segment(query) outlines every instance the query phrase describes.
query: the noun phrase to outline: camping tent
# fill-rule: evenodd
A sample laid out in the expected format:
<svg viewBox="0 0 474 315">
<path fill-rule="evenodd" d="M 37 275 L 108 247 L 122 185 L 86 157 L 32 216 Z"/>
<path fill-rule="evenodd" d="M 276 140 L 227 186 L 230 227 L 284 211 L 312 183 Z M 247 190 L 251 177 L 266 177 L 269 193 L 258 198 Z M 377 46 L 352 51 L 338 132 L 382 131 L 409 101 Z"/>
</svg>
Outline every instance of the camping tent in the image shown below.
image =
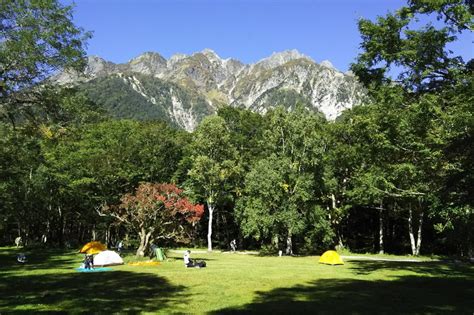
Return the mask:
<svg viewBox="0 0 474 315">
<path fill-rule="evenodd" d="M 103 244 L 97 241 L 93 241 L 84 245 L 80 251 L 80 253 L 91 255 L 97 254 L 107 249 L 107 247 Z"/>
<path fill-rule="evenodd" d="M 344 263 L 341 258 L 337 252 L 332 250 L 328 250 L 320 257 L 319 262 L 320 263 L 332 265 L 343 265 Z"/>
<path fill-rule="evenodd" d="M 123 260 L 116 252 L 108 250 L 101 252 L 94 257 L 94 266 L 99 266 L 116 265 L 123 264 Z"/>
</svg>

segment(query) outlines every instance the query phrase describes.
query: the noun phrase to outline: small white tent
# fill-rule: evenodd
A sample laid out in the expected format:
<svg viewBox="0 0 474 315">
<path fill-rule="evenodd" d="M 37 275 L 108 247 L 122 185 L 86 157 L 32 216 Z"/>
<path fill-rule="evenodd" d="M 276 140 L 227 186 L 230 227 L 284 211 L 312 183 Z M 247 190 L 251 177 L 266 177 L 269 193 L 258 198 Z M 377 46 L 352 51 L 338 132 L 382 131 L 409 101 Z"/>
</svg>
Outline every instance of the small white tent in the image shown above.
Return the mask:
<svg viewBox="0 0 474 315">
<path fill-rule="evenodd" d="M 116 252 L 108 250 L 101 252 L 94 257 L 94 266 L 99 266 L 116 265 L 123 264 L 123 259 Z"/>
</svg>

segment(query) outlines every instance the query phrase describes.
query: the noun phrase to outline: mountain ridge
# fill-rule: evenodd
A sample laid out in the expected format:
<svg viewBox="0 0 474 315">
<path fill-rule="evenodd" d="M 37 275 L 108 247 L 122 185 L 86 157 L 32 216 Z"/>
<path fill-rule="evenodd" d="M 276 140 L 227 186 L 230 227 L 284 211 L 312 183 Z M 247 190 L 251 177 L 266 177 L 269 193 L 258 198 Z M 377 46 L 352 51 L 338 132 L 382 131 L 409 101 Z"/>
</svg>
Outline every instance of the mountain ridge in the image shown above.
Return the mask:
<svg viewBox="0 0 474 315">
<path fill-rule="evenodd" d="M 360 104 L 365 96 L 365 91 L 354 76 L 349 72 L 345 73 L 339 71 L 327 60 L 318 64 L 311 58 L 294 49 L 277 52 L 252 64 L 245 64 L 233 58 L 222 59 L 217 53 L 209 48 L 189 55 L 176 54 L 167 59 L 156 52 L 146 52 L 135 57 L 124 63 L 114 63 L 97 56 L 89 56 L 84 73 L 63 72 L 53 77 L 53 81 L 59 84 L 75 84 L 83 87 L 86 92 L 91 89 L 90 81 L 99 82 L 120 78 L 127 87 L 116 81 L 112 84 L 101 84 L 104 88 L 103 93 L 111 95 L 118 93 L 115 89 L 133 90 L 149 103 L 159 107 L 156 112 L 165 113 L 163 118 L 189 131 L 193 130 L 205 115 L 215 113 L 220 106 L 230 106 L 249 109 L 262 114 L 278 105 L 290 109 L 300 103 L 311 110 L 322 112 L 329 120 L 335 119 L 343 110 Z M 156 84 L 160 88 L 144 90 L 143 85 Z M 95 98 L 102 99 L 98 93 L 93 93 Z M 115 102 L 121 102 L 123 98 L 117 98 Z M 193 109 L 202 114 L 197 116 Z M 206 108 L 194 108 L 202 105 Z M 124 95 L 123 99 L 130 99 Z M 115 107 L 109 106 L 111 110 Z M 176 95 L 177 90 L 181 91 Z"/>
</svg>

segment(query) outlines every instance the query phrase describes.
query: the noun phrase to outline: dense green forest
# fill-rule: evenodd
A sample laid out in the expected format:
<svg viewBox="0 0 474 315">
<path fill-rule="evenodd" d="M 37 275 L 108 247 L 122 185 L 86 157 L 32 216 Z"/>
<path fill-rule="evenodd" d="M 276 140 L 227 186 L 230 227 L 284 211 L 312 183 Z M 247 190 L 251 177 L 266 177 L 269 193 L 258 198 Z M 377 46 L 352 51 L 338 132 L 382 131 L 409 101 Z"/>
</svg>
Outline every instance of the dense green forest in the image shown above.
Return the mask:
<svg viewBox="0 0 474 315">
<path fill-rule="evenodd" d="M 239 249 L 259 249 L 270 254 L 282 250 L 288 254 L 319 253 L 332 247 L 345 248 L 355 252 L 474 255 L 473 166 L 474 91 L 473 80 L 474 61 L 466 61 L 450 52 L 449 44 L 455 42 L 457 33 L 473 31 L 473 7 L 460 0 L 431 1 L 409 0 L 407 6 L 374 21 L 360 19 L 361 51 L 350 68 L 368 90 L 369 98 L 365 104 L 346 111 L 333 122 L 305 108 L 304 100 L 295 95 L 273 95 L 268 101 L 279 103 L 292 102 L 262 115 L 248 111 L 224 106 L 215 115 L 206 117 L 192 134 L 161 121 L 132 121 L 108 117 L 90 95 L 76 89 L 46 85 L 52 70 L 84 67 L 84 43 L 90 35 L 72 24 L 72 8 L 63 6 L 54 1 L 3 1 L 0 5 L 2 20 L 0 32 L 0 244 L 12 244 L 19 235 L 27 246 L 77 246 L 95 238 L 112 246 L 120 239 L 142 256 L 151 242 L 164 246 L 203 246 L 227 249 L 231 240 L 236 239 Z M 420 16 L 438 18 L 439 27 L 412 23 Z"/>
</svg>

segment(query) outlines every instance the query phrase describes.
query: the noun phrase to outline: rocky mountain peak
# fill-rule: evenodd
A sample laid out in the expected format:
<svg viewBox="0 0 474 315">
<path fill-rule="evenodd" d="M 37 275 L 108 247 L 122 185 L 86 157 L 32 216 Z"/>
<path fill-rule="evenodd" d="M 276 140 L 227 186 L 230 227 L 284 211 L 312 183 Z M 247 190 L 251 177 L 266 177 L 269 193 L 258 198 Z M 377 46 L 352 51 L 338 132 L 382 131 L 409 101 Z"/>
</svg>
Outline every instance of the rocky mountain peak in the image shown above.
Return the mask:
<svg viewBox="0 0 474 315">
<path fill-rule="evenodd" d="M 93 68 L 98 67 L 96 68 L 102 67 L 107 64 L 112 64 L 111 62 L 107 61 L 99 56 L 93 55 L 87 57 L 87 61 L 88 67 Z"/>
<path fill-rule="evenodd" d="M 207 48 L 206 48 L 200 52 L 210 60 L 208 61 L 218 61 L 222 62 L 222 59 L 218 56 L 216 52 L 211 49 Z"/>
<path fill-rule="evenodd" d="M 129 63 L 134 62 L 145 60 L 153 61 L 161 63 L 166 63 L 166 59 L 158 53 L 154 52 L 146 52 L 130 60 Z"/>
<path fill-rule="evenodd" d="M 127 69 L 133 72 L 137 72 L 149 75 L 158 75 L 165 71 L 167 67 L 167 63 L 166 59 L 159 54 L 154 52 L 146 52 L 130 60 L 126 66 Z"/>
<path fill-rule="evenodd" d="M 295 49 L 292 50 L 288 50 L 280 52 L 275 52 L 269 57 L 263 59 L 255 64 L 264 68 L 269 69 L 277 67 L 282 65 L 290 61 L 298 59 L 306 59 L 315 62 L 311 58 L 301 53 Z"/>
<path fill-rule="evenodd" d="M 336 70 L 332 63 L 328 60 L 325 60 L 321 62 L 320 65 L 324 67 Z"/>
<path fill-rule="evenodd" d="M 176 63 L 188 57 L 188 55 L 180 53 L 179 53 L 172 55 L 168 60 L 168 67 L 171 66 Z"/>
<path fill-rule="evenodd" d="M 104 59 L 98 56 L 88 56 L 87 60 L 87 64 L 86 68 L 85 73 L 88 76 L 100 76 L 107 75 L 115 70 L 116 66 L 114 63 L 107 61 Z"/>
</svg>

